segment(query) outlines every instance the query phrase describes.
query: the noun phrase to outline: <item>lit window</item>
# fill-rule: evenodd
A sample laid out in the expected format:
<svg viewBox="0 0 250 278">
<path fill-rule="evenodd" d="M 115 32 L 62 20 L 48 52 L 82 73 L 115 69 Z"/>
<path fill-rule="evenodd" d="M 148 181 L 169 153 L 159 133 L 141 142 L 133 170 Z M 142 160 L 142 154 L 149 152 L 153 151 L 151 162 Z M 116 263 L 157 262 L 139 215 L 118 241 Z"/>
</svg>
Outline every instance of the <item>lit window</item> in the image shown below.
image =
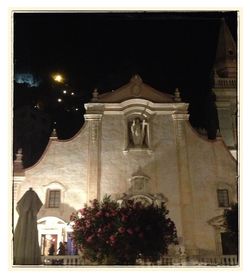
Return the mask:
<svg viewBox="0 0 250 278">
<path fill-rule="evenodd" d="M 51 208 L 59 208 L 60 204 L 60 190 L 49 190 L 48 203 L 48 207 Z"/>
<path fill-rule="evenodd" d="M 219 207 L 228 207 L 229 205 L 229 203 L 228 190 L 224 189 L 218 189 L 217 191 L 218 203 Z"/>
</svg>

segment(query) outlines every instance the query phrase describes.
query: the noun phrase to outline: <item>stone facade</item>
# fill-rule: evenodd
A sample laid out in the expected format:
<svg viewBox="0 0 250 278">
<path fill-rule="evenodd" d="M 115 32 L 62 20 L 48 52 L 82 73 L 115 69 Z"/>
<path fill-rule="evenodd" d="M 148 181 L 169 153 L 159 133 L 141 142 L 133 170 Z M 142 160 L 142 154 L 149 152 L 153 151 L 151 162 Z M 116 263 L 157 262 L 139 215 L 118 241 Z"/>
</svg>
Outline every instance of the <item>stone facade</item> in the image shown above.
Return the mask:
<svg viewBox="0 0 250 278">
<path fill-rule="evenodd" d="M 231 34 L 229 29 L 224 20 L 222 20 L 219 33 L 219 38 L 215 62 L 214 67 L 214 85 L 213 90 L 216 96 L 216 102 L 219 125 L 220 134 L 223 138 L 226 144 L 231 151 L 235 158 L 237 157 L 237 117 L 238 113 L 237 108 L 238 103 L 237 102 L 237 49 L 236 44 Z"/>
<path fill-rule="evenodd" d="M 227 190 L 230 203 L 237 199 L 236 162 L 221 139 L 211 141 L 201 138 L 191 127 L 188 120 L 188 104 L 184 103 L 178 98 L 159 92 L 142 82 L 140 76 L 134 76 L 128 84 L 115 91 L 105 94 L 99 94 L 94 90 L 92 101 L 86 105 L 85 123 L 81 130 L 70 140 L 63 141 L 59 140 L 53 135 L 41 159 L 33 166 L 25 170 L 24 175 L 25 179 L 16 183 L 14 205 L 31 186 L 36 191 L 44 205 L 38 215 L 38 229 L 41 237 L 47 234 L 57 234 L 58 242 L 67 240 L 67 233 L 70 233 L 69 217 L 72 212 L 83 207 L 84 204 L 95 198 L 101 199 L 106 194 L 119 201 L 125 198 L 132 198 L 147 203 L 153 202 L 157 203 L 165 201 L 170 212 L 170 216 L 176 225 L 181 248 L 189 255 L 206 254 L 218 255 L 222 253 L 220 234 L 221 228 L 219 221 L 225 207 L 219 207 L 217 197 L 218 189 Z M 50 190 L 60 191 L 60 205 L 56 207 L 49 207 L 49 194 Z M 131 126 L 138 123 L 137 129 Z"/>
</svg>

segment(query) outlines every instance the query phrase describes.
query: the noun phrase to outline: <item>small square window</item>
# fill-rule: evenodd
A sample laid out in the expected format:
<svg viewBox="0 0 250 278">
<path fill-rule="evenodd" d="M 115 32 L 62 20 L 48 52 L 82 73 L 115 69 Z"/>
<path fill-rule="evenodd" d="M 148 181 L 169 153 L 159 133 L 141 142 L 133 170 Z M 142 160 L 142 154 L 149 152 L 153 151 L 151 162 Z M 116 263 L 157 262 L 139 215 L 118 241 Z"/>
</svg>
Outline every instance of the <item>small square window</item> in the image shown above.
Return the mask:
<svg viewBox="0 0 250 278">
<path fill-rule="evenodd" d="M 229 205 L 229 203 L 228 190 L 224 189 L 218 189 L 217 191 L 218 203 L 219 207 L 228 207 Z"/>
<path fill-rule="evenodd" d="M 60 204 L 60 190 L 49 190 L 48 203 L 48 207 L 51 208 L 59 208 Z"/>
</svg>

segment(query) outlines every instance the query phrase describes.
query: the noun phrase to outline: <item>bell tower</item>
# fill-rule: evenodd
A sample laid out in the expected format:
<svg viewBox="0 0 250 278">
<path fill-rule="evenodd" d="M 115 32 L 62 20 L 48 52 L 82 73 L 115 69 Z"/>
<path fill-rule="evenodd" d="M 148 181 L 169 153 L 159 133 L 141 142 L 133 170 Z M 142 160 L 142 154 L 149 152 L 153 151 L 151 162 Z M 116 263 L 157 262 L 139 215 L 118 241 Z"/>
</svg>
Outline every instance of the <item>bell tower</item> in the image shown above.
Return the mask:
<svg viewBox="0 0 250 278">
<path fill-rule="evenodd" d="M 216 96 L 216 104 L 218 116 L 219 124 L 219 128 L 220 134 L 232 154 L 236 159 L 237 139 L 237 49 L 236 44 L 228 27 L 224 19 L 222 18 L 219 32 L 218 43 L 215 62 L 214 67 L 214 74 L 213 79 L 214 83 L 213 90 Z"/>
</svg>

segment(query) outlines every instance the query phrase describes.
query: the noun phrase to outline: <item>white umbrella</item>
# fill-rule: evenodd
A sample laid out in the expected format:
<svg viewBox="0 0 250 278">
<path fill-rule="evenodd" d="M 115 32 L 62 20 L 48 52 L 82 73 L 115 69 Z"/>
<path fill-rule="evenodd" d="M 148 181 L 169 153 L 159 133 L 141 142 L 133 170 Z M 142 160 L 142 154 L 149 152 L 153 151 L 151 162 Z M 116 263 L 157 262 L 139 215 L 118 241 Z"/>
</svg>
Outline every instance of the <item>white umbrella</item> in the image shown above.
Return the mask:
<svg viewBox="0 0 250 278">
<path fill-rule="evenodd" d="M 18 202 L 16 207 L 19 217 L 15 230 L 14 235 L 14 248 L 13 252 L 15 265 L 36 265 L 41 264 L 41 252 L 39 246 L 38 240 L 37 219 L 37 214 L 43 204 L 42 203 L 35 191 L 34 192 L 31 187 L 22 197 Z"/>
</svg>

